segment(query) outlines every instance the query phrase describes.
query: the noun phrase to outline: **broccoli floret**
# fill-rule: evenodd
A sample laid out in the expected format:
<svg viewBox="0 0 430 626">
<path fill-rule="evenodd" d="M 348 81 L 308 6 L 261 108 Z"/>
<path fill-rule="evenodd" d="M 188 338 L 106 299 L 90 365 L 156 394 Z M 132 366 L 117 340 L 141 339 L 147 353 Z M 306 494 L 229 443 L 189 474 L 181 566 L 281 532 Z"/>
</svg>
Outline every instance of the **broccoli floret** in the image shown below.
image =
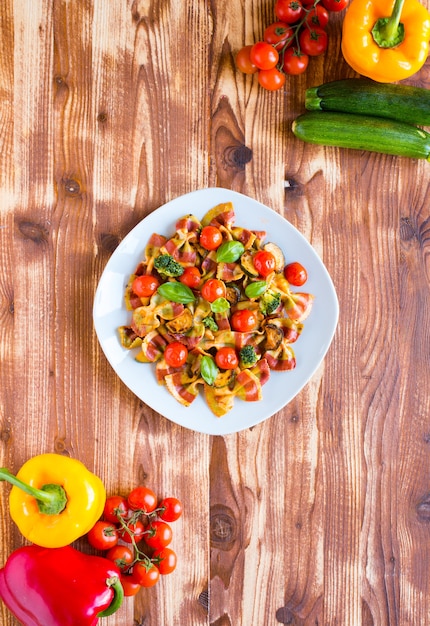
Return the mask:
<svg viewBox="0 0 430 626">
<path fill-rule="evenodd" d="M 260 298 L 260 306 L 261 310 L 264 315 L 271 315 L 279 306 L 281 302 L 281 295 L 279 292 L 275 292 L 268 289 Z"/>
<path fill-rule="evenodd" d="M 167 254 L 163 254 L 154 259 L 154 266 L 159 273 L 160 274 L 165 277 L 178 277 L 182 275 L 184 271 L 184 269 L 171 255 Z"/>
<path fill-rule="evenodd" d="M 205 327 L 206 327 L 214 332 L 218 331 L 219 329 L 218 325 L 217 324 L 212 316 L 207 316 L 207 317 L 203 319 L 203 323 Z"/>
<path fill-rule="evenodd" d="M 258 360 L 258 356 L 253 345 L 246 345 L 239 351 L 240 364 L 242 368 L 248 368 L 253 366 Z"/>
</svg>

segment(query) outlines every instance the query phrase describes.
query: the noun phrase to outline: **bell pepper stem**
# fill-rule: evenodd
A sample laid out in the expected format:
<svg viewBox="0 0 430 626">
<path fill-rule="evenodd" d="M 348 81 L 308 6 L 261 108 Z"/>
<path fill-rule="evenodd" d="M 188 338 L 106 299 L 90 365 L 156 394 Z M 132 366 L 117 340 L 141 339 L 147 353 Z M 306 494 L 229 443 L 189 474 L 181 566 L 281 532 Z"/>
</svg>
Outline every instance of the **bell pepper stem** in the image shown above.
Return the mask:
<svg viewBox="0 0 430 626">
<path fill-rule="evenodd" d="M 372 35 L 375 42 L 379 46 L 385 48 L 392 48 L 398 46 L 404 39 L 405 33 L 404 26 L 400 21 L 402 11 L 405 0 L 395 0 L 394 6 L 391 16 L 380 18 L 375 24 L 372 29 Z"/>
<path fill-rule="evenodd" d="M 67 503 L 67 497 L 64 489 L 61 485 L 55 484 L 48 484 L 44 485 L 39 489 L 32 486 L 24 482 L 11 473 L 7 468 L 0 468 L 0 481 L 6 481 L 33 497 L 37 500 L 38 507 L 40 512 L 45 514 L 54 515 L 61 513 L 64 509 Z"/>
<path fill-rule="evenodd" d="M 116 612 L 120 607 L 123 601 L 124 595 L 124 591 L 121 583 L 119 578 L 115 576 L 107 579 L 106 582 L 107 586 L 112 588 L 114 592 L 114 596 L 112 601 L 110 605 L 105 609 L 97 614 L 97 617 L 100 618 L 109 616 Z"/>
</svg>

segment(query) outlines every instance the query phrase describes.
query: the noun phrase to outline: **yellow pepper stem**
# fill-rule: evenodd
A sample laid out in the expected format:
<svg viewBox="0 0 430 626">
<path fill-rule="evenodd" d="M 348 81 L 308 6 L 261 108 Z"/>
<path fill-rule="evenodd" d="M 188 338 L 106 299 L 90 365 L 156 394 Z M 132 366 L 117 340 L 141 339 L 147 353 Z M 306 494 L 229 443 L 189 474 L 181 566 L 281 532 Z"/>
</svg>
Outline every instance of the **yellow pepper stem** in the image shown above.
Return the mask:
<svg viewBox="0 0 430 626">
<path fill-rule="evenodd" d="M 383 48 L 393 48 L 401 44 L 404 39 L 405 33 L 404 25 L 400 21 L 404 0 L 395 0 L 395 2 L 392 14 L 388 17 L 381 18 L 376 22 L 371 31 L 374 40 L 377 45 Z"/>
<path fill-rule="evenodd" d="M 37 501 L 39 512 L 48 515 L 55 515 L 60 513 L 65 509 L 67 502 L 66 492 L 62 486 L 57 484 L 47 484 L 38 489 L 23 482 L 14 475 L 6 468 L 0 468 L 0 481 L 6 481 L 17 487 L 29 495 L 34 497 Z"/>
</svg>

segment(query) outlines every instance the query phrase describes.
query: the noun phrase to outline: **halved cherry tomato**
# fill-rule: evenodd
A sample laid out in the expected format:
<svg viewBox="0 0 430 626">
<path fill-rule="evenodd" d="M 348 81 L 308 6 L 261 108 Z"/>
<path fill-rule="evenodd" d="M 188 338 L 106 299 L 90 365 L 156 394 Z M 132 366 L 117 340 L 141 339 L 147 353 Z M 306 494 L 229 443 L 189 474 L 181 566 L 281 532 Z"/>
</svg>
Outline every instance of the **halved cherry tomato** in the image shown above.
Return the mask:
<svg viewBox="0 0 430 626">
<path fill-rule="evenodd" d="M 155 493 L 150 489 L 144 486 L 138 486 L 133 489 L 129 494 L 127 499 L 129 507 L 134 511 L 141 510 L 147 513 L 154 511 L 157 506 L 157 497 Z"/>
<path fill-rule="evenodd" d="M 229 370 L 234 369 L 238 367 L 239 361 L 237 354 L 234 348 L 228 347 L 222 347 L 216 352 L 215 359 L 216 364 L 219 368 Z"/>
<path fill-rule="evenodd" d="M 243 73 L 248 74 L 255 74 L 258 70 L 257 66 L 251 62 L 250 57 L 250 52 L 253 46 L 252 44 L 242 47 L 238 52 L 236 56 L 236 65 L 239 70 Z"/>
<path fill-rule="evenodd" d="M 208 225 L 203 228 L 200 234 L 199 241 L 200 245 L 207 250 L 215 250 L 220 246 L 223 241 L 223 237 L 221 231 L 217 227 Z"/>
<path fill-rule="evenodd" d="M 194 266 L 186 266 L 183 273 L 179 278 L 179 281 L 183 284 L 191 288 L 197 288 L 199 284 L 201 279 L 201 275 L 199 269 Z"/>
<path fill-rule="evenodd" d="M 306 282 L 308 277 L 306 269 L 298 262 L 294 262 L 285 266 L 284 271 L 284 275 L 288 282 L 293 285 L 298 286 L 302 286 Z"/>
<path fill-rule="evenodd" d="M 157 278 L 151 275 L 142 275 L 136 277 L 133 281 L 131 287 L 132 291 L 139 297 L 148 297 L 154 294 L 160 284 Z"/>
<path fill-rule="evenodd" d="M 255 268 L 261 276 L 266 277 L 275 270 L 276 266 L 276 261 L 274 256 L 271 252 L 264 250 L 260 250 L 253 256 L 253 264 Z"/>
<path fill-rule="evenodd" d="M 121 517 L 126 518 L 128 514 L 129 507 L 127 499 L 125 497 L 117 495 L 112 495 L 114 496 L 109 496 L 106 500 L 104 508 L 103 515 L 104 520 L 114 523 L 117 523 L 119 518 L 118 513 Z"/>
<path fill-rule="evenodd" d="M 301 49 L 304 53 L 310 56 L 317 56 L 322 54 L 326 51 L 328 44 L 328 36 L 326 31 L 319 27 L 313 26 L 310 28 L 306 28 L 302 30 L 299 36 L 299 41 Z"/>
<path fill-rule="evenodd" d="M 126 546 L 119 544 L 109 549 L 105 556 L 109 560 L 115 563 L 121 571 L 125 570 L 133 563 L 134 559 L 134 551 L 130 548 Z"/>
<path fill-rule="evenodd" d="M 322 5 L 329 11 L 332 12 L 339 12 L 346 8 L 348 4 L 348 0 L 321 0 Z"/>
<path fill-rule="evenodd" d="M 275 91 L 281 89 L 285 85 L 286 79 L 285 75 L 281 72 L 275 67 L 267 70 L 260 70 L 258 74 L 258 81 L 260 86 L 270 91 Z"/>
<path fill-rule="evenodd" d="M 102 520 L 98 520 L 90 530 L 87 535 L 87 539 L 91 546 L 99 550 L 108 550 L 118 543 L 118 528 L 110 522 Z"/>
<path fill-rule="evenodd" d="M 156 549 L 160 549 L 165 547 L 171 542 L 173 534 L 170 525 L 163 521 L 155 520 L 150 525 L 146 530 L 145 535 L 145 541 L 148 546 Z"/>
<path fill-rule="evenodd" d="M 132 580 L 143 587 L 152 587 L 159 581 L 160 573 L 158 569 L 155 565 L 145 561 L 138 561 L 133 567 Z"/>
<path fill-rule="evenodd" d="M 157 508 L 165 509 L 159 513 L 159 517 L 163 520 L 167 522 L 171 522 L 175 521 L 181 517 L 182 513 L 182 505 L 181 501 L 177 498 L 173 497 L 164 497 L 159 503 Z"/>
<path fill-rule="evenodd" d="M 318 26 L 322 28 L 326 27 L 329 21 L 329 15 L 328 11 L 325 7 L 320 4 L 318 4 L 310 10 L 306 17 L 306 23 L 312 27 L 314 26 Z"/>
<path fill-rule="evenodd" d="M 231 318 L 231 325 L 234 330 L 240 332 L 248 332 L 254 330 L 256 327 L 258 322 L 256 314 L 252 311 L 247 309 L 242 309 L 244 310 L 239 310 L 234 313 Z"/>
<path fill-rule="evenodd" d="M 299 20 L 303 16 L 304 12 L 303 6 L 300 0 L 277 0 L 275 4 L 274 10 L 275 14 L 279 20 L 283 21 L 289 24 L 293 24 Z"/>
<path fill-rule="evenodd" d="M 283 66 L 282 68 L 285 73 L 291 75 L 297 75 L 301 74 L 305 72 L 308 66 L 309 60 L 309 56 L 300 51 L 300 52 L 295 48 L 290 47 L 285 50 L 283 61 Z"/>
<path fill-rule="evenodd" d="M 260 41 L 254 44 L 250 52 L 250 61 L 260 69 L 267 70 L 272 68 L 276 66 L 278 62 L 279 58 L 279 54 L 275 47 L 265 42 Z"/>
<path fill-rule="evenodd" d="M 187 347 L 183 344 L 179 342 L 172 342 L 166 346 L 164 353 L 164 358 L 168 366 L 173 367 L 180 367 L 186 363 L 188 355 L 188 351 Z"/>
<path fill-rule="evenodd" d="M 263 38 L 264 38 L 264 41 L 272 45 L 278 49 L 282 49 L 289 38 L 293 42 L 293 29 L 285 22 L 278 21 L 273 23 L 266 27 Z"/>
<path fill-rule="evenodd" d="M 209 302 L 213 302 L 217 299 L 221 297 L 225 297 L 226 293 L 226 289 L 225 284 L 221 281 L 217 279 L 211 278 L 206 281 L 203 286 L 201 292 L 202 297 Z"/>
<path fill-rule="evenodd" d="M 156 565 L 161 575 L 165 575 L 169 574 L 175 570 L 177 563 L 177 554 L 170 548 L 166 547 L 162 549 L 155 551 L 153 555 L 152 554 L 152 559 L 156 560 Z"/>
<path fill-rule="evenodd" d="M 141 585 L 133 580 L 133 576 L 126 574 L 120 576 L 120 581 L 124 591 L 124 596 L 129 597 L 135 596 L 141 588 Z"/>
</svg>

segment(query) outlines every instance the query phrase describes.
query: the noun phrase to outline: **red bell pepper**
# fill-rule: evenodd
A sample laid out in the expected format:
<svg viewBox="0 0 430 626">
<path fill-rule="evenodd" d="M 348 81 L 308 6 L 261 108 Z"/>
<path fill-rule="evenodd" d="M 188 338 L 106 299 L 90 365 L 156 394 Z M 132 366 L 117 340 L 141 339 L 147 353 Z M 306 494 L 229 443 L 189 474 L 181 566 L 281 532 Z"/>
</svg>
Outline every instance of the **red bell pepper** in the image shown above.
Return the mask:
<svg viewBox="0 0 430 626">
<path fill-rule="evenodd" d="M 30 544 L 13 552 L 0 572 L 0 596 L 8 608 L 24 626 L 96 626 L 99 617 L 110 615 L 118 609 L 123 599 L 123 590 L 120 581 L 120 570 L 114 563 L 102 557 L 84 554 L 71 546 L 60 548 L 45 548 Z"/>
</svg>

